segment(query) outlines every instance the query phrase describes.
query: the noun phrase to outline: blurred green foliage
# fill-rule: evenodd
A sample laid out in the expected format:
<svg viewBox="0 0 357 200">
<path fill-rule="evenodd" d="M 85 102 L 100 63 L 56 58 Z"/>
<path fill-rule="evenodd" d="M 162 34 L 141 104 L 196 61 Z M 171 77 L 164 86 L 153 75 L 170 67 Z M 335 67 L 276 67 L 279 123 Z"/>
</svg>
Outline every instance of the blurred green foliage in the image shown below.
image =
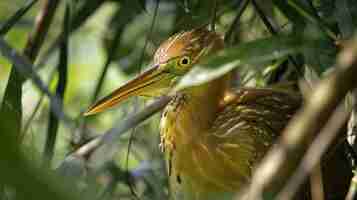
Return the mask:
<svg viewBox="0 0 357 200">
<path fill-rule="evenodd" d="M 157 1 L 151 0 L 114 0 L 98 1 L 74 0 L 70 3 L 73 9 L 72 28 L 69 44 L 68 82 L 64 102 L 64 112 L 71 116 L 76 126 L 75 128 L 60 124 L 55 150 L 53 168 L 60 166 L 68 154 L 90 139 L 97 136 L 112 127 L 129 113 L 143 107 L 143 101 L 136 103 L 129 101 L 117 108 L 99 115 L 84 120 L 81 114 L 93 101 L 96 92 L 101 96 L 107 94 L 150 65 L 150 59 L 160 43 L 175 32 L 211 23 L 215 16 L 216 31 L 223 35 L 230 29 L 234 30 L 228 46 L 244 45 L 232 49 L 228 59 L 215 60 L 214 76 L 222 72 L 220 67 L 240 59 L 253 60 L 266 52 L 261 52 L 260 48 L 267 50 L 280 48 L 279 44 L 286 44 L 284 38 L 309 38 L 301 42 L 312 41 L 304 51 L 293 49 L 282 56 L 270 57 L 259 62 L 248 62 L 240 65 L 238 83 L 253 86 L 265 86 L 271 76 L 284 67 L 282 74 L 278 74 L 280 80 L 289 81 L 293 78 L 312 79 L 310 73 L 301 74 L 296 72 L 312 71 L 314 75 L 322 76 L 334 66 L 336 56 L 344 42 L 352 36 L 357 26 L 357 4 L 352 0 L 286 0 L 256 1 L 276 33 L 270 31 L 255 7 L 250 2 L 236 24 L 232 26 L 238 8 L 243 1 L 237 0 L 226 0 L 218 1 L 218 6 L 214 10 L 214 1 L 184 0 L 175 1 L 165 0 L 160 1 L 156 21 L 152 22 Z M 135 191 L 142 199 L 165 199 L 168 194 L 165 171 L 158 145 L 159 140 L 158 131 L 159 114 L 136 128 L 130 152 L 130 157 L 126 164 L 130 134 L 125 134 L 118 145 L 118 153 L 115 161 L 107 166 L 104 173 L 98 175 L 88 174 L 77 181 L 79 187 L 86 195 L 108 199 L 119 197 L 130 199 L 133 195 L 128 183 L 135 183 Z M 42 154 L 45 143 L 50 104 L 46 98 L 39 104 L 38 111 L 32 120 L 31 116 L 41 98 L 42 94 L 29 80 L 23 86 L 22 104 L 24 125 L 30 121 L 29 129 L 22 138 L 21 145 L 26 158 L 37 165 L 42 158 Z M 55 19 L 52 23 L 49 35 L 45 39 L 44 47 L 35 63 L 38 73 L 54 93 L 58 78 L 55 72 L 58 61 L 58 39 L 62 30 L 63 15 L 66 1 L 62 2 L 56 11 Z M 21 52 L 35 24 L 36 17 L 45 1 L 40 1 L 27 12 L 4 38 L 15 48 Z M 24 4 L 26 0 L 0 0 L 0 26 Z M 11 63 L 6 59 L 0 56 L 0 99 L 2 99 L 9 75 Z M 254 41 L 255 48 L 245 51 L 244 44 L 249 41 Z M 101 74 L 103 75 L 103 87 L 98 87 Z M 292 60 L 286 56 L 294 52 Z M 262 38 L 269 38 L 266 40 L 257 40 Z"/>
</svg>

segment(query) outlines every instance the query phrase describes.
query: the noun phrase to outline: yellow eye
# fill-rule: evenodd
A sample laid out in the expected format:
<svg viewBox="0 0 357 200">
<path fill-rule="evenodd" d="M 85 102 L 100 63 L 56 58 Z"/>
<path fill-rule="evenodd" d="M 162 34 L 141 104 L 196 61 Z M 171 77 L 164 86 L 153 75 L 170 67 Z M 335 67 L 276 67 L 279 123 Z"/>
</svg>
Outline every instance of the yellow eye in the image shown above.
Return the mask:
<svg viewBox="0 0 357 200">
<path fill-rule="evenodd" d="M 178 65 L 181 66 L 185 67 L 191 64 L 191 60 L 190 57 L 186 56 L 183 57 L 179 59 L 181 60 L 178 61 Z"/>
</svg>

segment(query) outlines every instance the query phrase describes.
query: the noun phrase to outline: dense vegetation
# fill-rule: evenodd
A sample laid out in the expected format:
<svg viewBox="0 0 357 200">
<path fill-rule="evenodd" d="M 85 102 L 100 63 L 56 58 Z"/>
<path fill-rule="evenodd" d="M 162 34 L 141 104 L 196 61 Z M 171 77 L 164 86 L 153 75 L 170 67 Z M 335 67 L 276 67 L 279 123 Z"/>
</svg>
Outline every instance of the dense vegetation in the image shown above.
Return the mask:
<svg viewBox="0 0 357 200">
<path fill-rule="evenodd" d="M 0 199 L 7 199 L 133 199 L 167 199 L 168 193 L 167 178 L 162 154 L 158 148 L 159 138 L 158 130 L 159 112 L 168 101 L 162 98 L 152 103 L 141 99 L 133 99 L 112 110 L 96 116 L 84 117 L 83 113 L 94 102 L 149 66 L 153 54 L 160 43 L 175 32 L 205 25 L 224 36 L 226 48 L 215 56 L 209 57 L 202 62 L 180 82 L 179 88 L 211 80 L 233 69 L 237 69 L 236 86 L 268 87 L 272 84 L 282 88 L 288 82 L 301 89 L 307 103 L 290 127 L 289 133 L 275 150 L 291 171 L 282 175 L 285 180 L 293 180 L 283 191 L 291 191 L 313 170 L 317 170 L 318 162 L 328 147 L 344 149 L 340 159 L 351 163 L 345 171 L 348 175 L 354 171 L 357 146 L 354 135 L 357 129 L 357 93 L 352 92 L 357 82 L 357 40 L 355 34 L 357 26 L 357 5 L 354 0 L 222 0 L 218 1 L 180 0 L 65 0 L 1 0 L 0 7 Z M 269 189 L 275 182 L 276 175 L 273 171 L 264 183 L 253 181 L 257 193 L 259 188 Z M 312 190 L 321 195 L 322 187 L 328 185 L 328 181 L 317 181 L 310 176 Z M 352 181 L 348 198 L 353 199 L 357 183 Z M 298 164 L 304 164 L 303 158 L 311 161 L 305 165 L 305 170 L 299 171 Z M 343 184 L 346 191 L 351 180 L 347 179 Z M 268 158 L 262 168 L 270 166 Z M 277 161 L 276 172 L 281 167 Z M 292 146 L 284 148 L 284 143 Z M 304 158 L 305 153 L 311 157 Z M 315 195 L 313 199 L 321 199 Z"/>
</svg>

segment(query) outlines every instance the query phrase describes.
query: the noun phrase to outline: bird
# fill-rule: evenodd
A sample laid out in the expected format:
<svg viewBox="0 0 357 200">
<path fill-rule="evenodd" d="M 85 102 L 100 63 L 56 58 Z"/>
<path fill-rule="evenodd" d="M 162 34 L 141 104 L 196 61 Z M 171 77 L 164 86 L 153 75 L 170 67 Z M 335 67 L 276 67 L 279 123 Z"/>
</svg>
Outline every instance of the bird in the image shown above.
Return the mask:
<svg viewBox="0 0 357 200">
<path fill-rule="evenodd" d="M 172 90 L 186 73 L 204 58 L 211 56 L 224 48 L 224 41 L 222 36 L 215 32 L 204 27 L 200 27 L 180 32 L 173 35 L 159 46 L 154 55 L 151 67 L 91 106 L 84 115 L 91 115 L 104 111 L 134 96 L 141 96 L 156 97 L 171 94 L 172 98 L 168 105 L 164 108 L 160 122 L 160 148 L 164 152 L 171 195 L 173 199 L 196 200 L 223 199 L 222 197 L 230 197 L 249 183 L 255 168 L 279 136 L 284 128 L 303 102 L 301 96 L 296 92 L 270 87 L 263 88 L 249 87 L 232 88 L 232 71 L 206 83 L 192 86 L 176 91 Z"/>
</svg>

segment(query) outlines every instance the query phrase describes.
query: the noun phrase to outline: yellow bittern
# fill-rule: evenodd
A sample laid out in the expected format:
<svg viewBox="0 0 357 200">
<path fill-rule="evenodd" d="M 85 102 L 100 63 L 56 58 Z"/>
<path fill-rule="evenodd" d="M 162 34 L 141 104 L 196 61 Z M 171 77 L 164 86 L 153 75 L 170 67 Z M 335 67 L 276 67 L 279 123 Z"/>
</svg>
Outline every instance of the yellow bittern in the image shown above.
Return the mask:
<svg viewBox="0 0 357 200">
<path fill-rule="evenodd" d="M 252 174 L 257 163 L 264 155 L 280 133 L 301 103 L 300 96 L 275 89 L 242 88 L 233 92 L 230 88 L 231 73 L 201 85 L 194 86 L 175 92 L 173 98 L 163 112 L 160 125 L 161 129 L 161 146 L 166 156 L 170 187 L 176 199 L 195 200 L 220 199 L 224 196 L 228 196 L 239 190 L 244 184 L 249 183 Z M 204 28 L 198 28 L 193 30 L 179 33 L 171 37 L 160 46 L 156 52 L 153 61 L 153 66 L 91 107 L 86 115 L 95 114 L 113 106 L 133 96 L 158 96 L 168 94 L 173 86 L 203 57 L 224 47 L 222 38 L 217 34 Z"/>
</svg>

